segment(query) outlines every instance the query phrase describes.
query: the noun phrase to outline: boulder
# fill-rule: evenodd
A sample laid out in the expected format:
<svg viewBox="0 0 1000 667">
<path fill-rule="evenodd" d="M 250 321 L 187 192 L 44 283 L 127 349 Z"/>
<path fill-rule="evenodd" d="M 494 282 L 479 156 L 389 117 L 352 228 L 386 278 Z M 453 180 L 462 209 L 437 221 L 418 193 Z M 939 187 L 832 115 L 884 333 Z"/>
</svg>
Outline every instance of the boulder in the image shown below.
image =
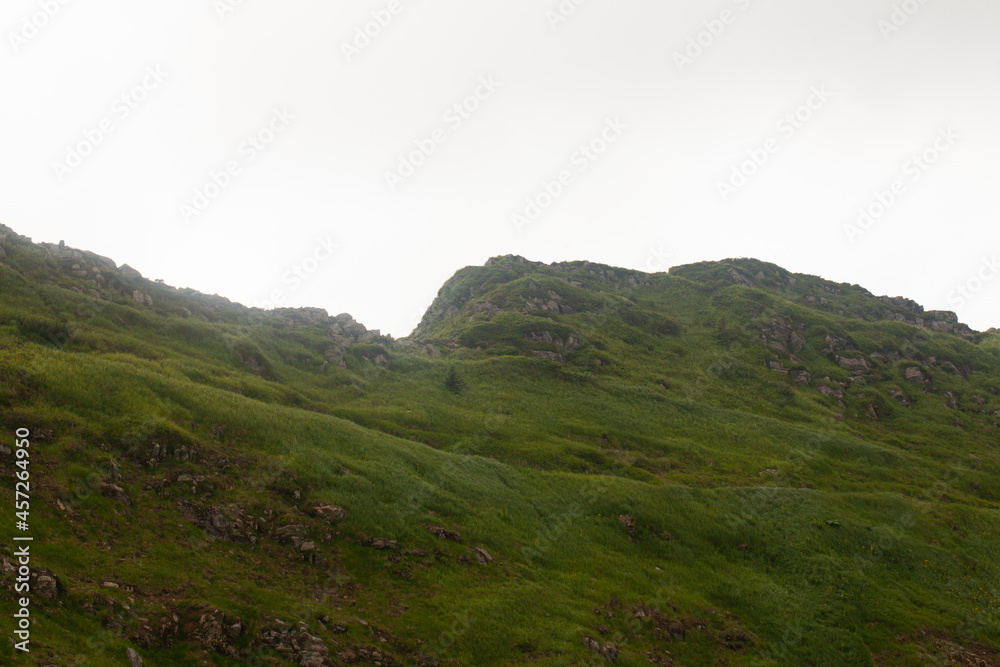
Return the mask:
<svg viewBox="0 0 1000 667">
<path fill-rule="evenodd" d="M 458 543 L 462 543 L 462 536 L 458 532 L 449 530 L 437 525 L 427 525 L 428 532 L 440 539 L 452 541 Z"/>
<path fill-rule="evenodd" d="M 143 663 L 142 659 L 136 651 L 136 650 L 130 647 L 126 652 L 126 656 L 129 663 L 130 667 L 143 667 Z"/>
<path fill-rule="evenodd" d="M 131 267 L 127 264 L 123 264 L 119 269 L 119 271 L 123 276 L 127 278 L 138 279 L 142 279 L 142 274 L 138 271 Z"/>
<path fill-rule="evenodd" d="M 615 662 L 619 654 L 619 649 L 610 644 L 603 644 L 588 635 L 583 638 L 583 643 L 586 648 L 594 653 L 603 657 L 610 662 Z"/>
<path fill-rule="evenodd" d="M 132 505 L 132 501 L 129 495 L 125 489 L 115 484 L 102 482 L 99 487 L 101 494 L 125 505 L 130 507 Z"/>
<path fill-rule="evenodd" d="M 331 523 L 344 519 L 347 515 L 347 511 L 338 506 L 326 503 L 322 503 L 313 507 L 312 512 L 314 515 Z"/>
<path fill-rule="evenodd" d="M 845 357 L 837 356 L 836 360 L 839 366 L 846 369 L 853 374 L 861 374 L 870 370 L 874 367 L 870 362 L 863 358 L 857 357 Z"/>
<path fill-rule="evenodd" d="M 381 538 L 373 537 L 375 538 L 367 538 L 362 542 L 364 546 L 369 546 L 381 550 L 396 550 L 398 547 L 397 541 Z"/>
<path fill-rule="evenodd" d="M 41 598 L 46 600 L 53 601 L 59 598 L 64 591 L 63 585 L 55 574 L 47 570 L 40 570 L 31 572 L 31 590 Z"/>
<path fill-rule="evenodd" d="M 908 407 L 911 405 L 911 402 L 904 393 L 897 389 L 893 388 L 889 390 L 890 395 L 902 405 Z"/>
<path fill-rule="evenodd" d="M 240 658 L 240 650 L 233 644 L 229 631 L 235 623 L 243 624 L 238 618 L 234 621 L 229 619 L 218 609 L 213 609 L 200 615 L 190 634 L 204 646 L 213 650 L 222 655 L 235 659 Z"/>
<path fill-rule="evenodd" d="M 808 385 L 812 382 L 813 376 L 808 370 L 797 370 L 789 372 L 789 376 L 792 381 L 800 385 Z"/>
</svg>

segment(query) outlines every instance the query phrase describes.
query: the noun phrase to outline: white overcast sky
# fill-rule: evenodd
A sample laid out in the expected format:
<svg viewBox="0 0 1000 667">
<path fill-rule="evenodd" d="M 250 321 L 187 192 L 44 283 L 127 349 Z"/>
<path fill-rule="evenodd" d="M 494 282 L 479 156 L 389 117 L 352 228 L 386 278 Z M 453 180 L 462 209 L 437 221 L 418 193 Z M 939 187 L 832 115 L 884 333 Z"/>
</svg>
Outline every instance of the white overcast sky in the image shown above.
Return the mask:
<svg viewBox="0 0 1000 667">
<path fill-rule="evenodd" d="M 751 256 L 884 294 L 909 296 L 930 308 L 954 310 L 975 329 L 1000 326 L 1000 279 L 990 264 L 1000 252 L 1000 163 L 1000 4 L 994 0 L 670 0 L 452 0 L 373 1 L 266 0 L 4 0 L 0 9 L 0 221 L 37 241 L 64 241 L 131 265 L 147 276 L 258 306 L 279 292 L 282 304 L 348 312 L 368 326 L 399 336 L 408 334 L 443 282 L 460 268 L 507 252 L 546 262 L 581 259 L 651 271 L 696 261 Z M 439 127 L 443 141 L 401 185 L 391 190 L 384 176 Z M 232 161 L 241 169 L 203 211 L 185 220 L 180 208 Z M 529 225 L 512 221 L 562 171 L 568 184 Z M 726 198 L 718 188 L 752 152 L 768 160 Z M 344 47 L 377 15 L 392 18 L 349 63 Z M 276 109 L 295 116 L 260 151 L 243 142 L 272 124 Z M 888 205 L 883 215 L 849 239 L 860 207 L 875 207 L 879 192 Z M 603 135 L 615 139 L 592 162 L 577 151 Z M 56 174 L 71 148 L 89 153 L 70 173 Z M 448 110 L 479 91 L 465 119 Z M 680 65 L 677 55 L 698 39 L 705 45 Z M 304 282 L 288 278 L 295 265 L 314 270 Z M 335 256 L 325 259 L 318 238 L 339 244 Z M 910 160 L 925 153 L 935 162 L 923 168 Z M 90 150 L 104 120 L 111 132 Z M 561 6 L 577 8 L 566 20 L 555 21 Z M 782 124 L 797 109 L 802 122 Z"/>
</svg>

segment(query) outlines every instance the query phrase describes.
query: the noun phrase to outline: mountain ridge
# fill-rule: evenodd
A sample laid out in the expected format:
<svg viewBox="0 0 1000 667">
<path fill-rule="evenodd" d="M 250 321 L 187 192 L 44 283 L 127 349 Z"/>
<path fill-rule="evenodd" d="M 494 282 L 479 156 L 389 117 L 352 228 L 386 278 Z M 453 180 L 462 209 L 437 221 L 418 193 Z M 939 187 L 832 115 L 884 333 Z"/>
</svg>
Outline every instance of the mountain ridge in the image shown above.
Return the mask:
<svg viewBox="0 0 1000 667">
<path fill-rule="evenodd" d="M 491 257 L 481 267 L 469 266 L 459 270 L 443 284 L 434 300 L 415 329 L 401 340 L 416 337 L 442 307 L 438 302 L 443 294 L 462 272 L 495 266 L 503 266 L 510 269 L 516 265 L 532 270 L 547 269 L 578 275 L 582 270 L 614 280 L 617 275 L 627 276 L 632 288 L 648 282 L 649 277 L 666 275 L 685 276 L 701 269 L 725 270 L 734 284 L 757 288 L 754 278 L 764 281 L 764 288 L 793 287 L 800 277 L 818 281 L 821 290 L 851 289 L 895 307 L 896 311 L 888 311 L 886 319 L 895 319 L 924 327 L 923 321 L 930 323 L 926 328 L 971 334 L 981 333 L 961 324 L 953 310 L 928 310 L 913 300 L 902 296 L 877 296 L 858 284 L 838 283 L 809 274 L 792 273 L 772 263 L 752 258 L 730 258 L 671 267 L 667 272 L 652 273 L 582 260 L 554 262 L 547 264 L 508 254 Z M 78 277 L 93 278 L 83 273 L 94 268 L 116 272 L 124 279 L 144 281 L 146 285 L 166 285 L 161 281 L 152 281 L 127 264 L 118 265 L 114 260 L 90 251 L 48 242 L 37 243 L 0 223 L 0 236 L 28 244 L 45 252 L 47 257 L 57 260 L 82 260 L 90 266 L 73 270 Z M 332 320 L 346 317 L 348 313 L 332 316 L 324 309 L 306 306 L 302 307 L 263 309 L 238 303 L 218 294 L 210 295 L 188 288 L 170 288 L 203 299 L 240 307 L 249 312 L 279 312 L 300 311 L 304 314 L 324 312 Z M 825 306 L 826 298 L 814 296 L 814 303 Z M 765 268 L 773 272 L 773 276 L 764 273 Z M 645 276 L 645 281 L 638 281 L 637 276 Z M 92 287 L 101 287 L 95 282 Z"/>
<path fill-rule="evenodd" d="M 33 665 L 170 665 L 535 664 L 926 665 L 999 664 L 1000 549 L 1000 332 L 974 332 L 951 315 L 750 259 L 700 263 L 651 274 L 583 262 L 548 265 L 506 255 L 459 271 L 445 283 L 414 336 L 398 340 L 321 309 L 262 310 L 148 280 L 106 258 L 53 244 L 35 245 L 0 228 L 0 430 L 31 433 Z M 15 525 L 13 485 L 0 486 L 0 521 Z M 17 571 L 11 543 L 0 542 L 0 571 Z M 1 444 L 0 476 L 9 480 L 14 448 Z M 0 643 L 0 660 L 18 664 L 10 643 Z M 13 596 L 13 578 L 0 583 Z"/>
</svg>

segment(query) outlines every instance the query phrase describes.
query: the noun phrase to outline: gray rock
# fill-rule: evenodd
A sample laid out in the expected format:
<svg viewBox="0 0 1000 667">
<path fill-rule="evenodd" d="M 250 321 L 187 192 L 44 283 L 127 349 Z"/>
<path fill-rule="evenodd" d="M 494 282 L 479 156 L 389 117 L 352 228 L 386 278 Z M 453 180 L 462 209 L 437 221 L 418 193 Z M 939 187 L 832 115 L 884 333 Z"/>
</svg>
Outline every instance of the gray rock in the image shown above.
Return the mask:
<svg viewBox="0 0 1000 667">
<path fill-rule="evenodd" d="M 525 335 L 525 340 L 530 343 L 535 345 L 542 344 L 553 344 L 553 339 L 549 331 L 545 330 L 541 334 L 529 333 Z"/>
<path fill-rule="evenodd" d="M 838 356 L 836 360 L 839 365 L 852 373 L 865 373 L 873 368 L 872 364 L 864 358 L 860 358 L 842 357 Z"/>
<path fill-rule="evenodd" d="M 313 508 L 313 513 L 317 516 L 331 523 L 344 519 L 347 515 L 347 511 L 342 508 L 335 505 L 323 503 L 318 505 Z"/>
<path fill-rule="evenodd" d="M 119 271 L 125 278 L 142 279 L 142 274 L 127 264 L 123 264 L 119 269 Z"/>
<path fill-rule="evenodd" d="M 459 543 L 462 543 L 462 537 L 459 532 L 448 530 L 441 526 L 433 525 L 427 525 L 428 531 L 429 533 L 441 539 L 447 540 Z"/>
<path fill-rule="evenodd" d="M 39 572 L 32 589 L 39 597 L 48 600 L 54 600 L 58 598 L 59 594 L 60 585 L 57 577 L 53 574 L 45 572 Z"/>
<path fill-rule="evenodd" d="M 890 395 L 901 404 L 904 406 L 908 407 L 912 404 L 905 394 L 897 389 L 893 388 L 889 390 Z"/>
<path fill-rule="evenodd" d="M 592 637 L 586 636 L 583 639 L 584 646 L 594 653 L 603 657 L 610 662 L 615 662 L 619 654 L 619 649 L 610 644 L 603 645 Z"/>
<path fill-rule="evenodd" d="M 139 654 L 131 647 L 127 649 L 126 656 L 128 660 L 131 667 L 143 667 L 143 661 Z"/>
<path fill-rule="evenodd" d="M 120 486 L 110 483 L 100 483 L 100 492 L 106 497 L 110 498 L 127 506 L 132 506 L 132 501 L 126 490 Z"/>
<path fill-rule="evenodd" d="M 791 380 L 800 385 L 808 385 L 812 382 L 813 376 L 808 370 L 796 370 L 788 372 Z"/>
</svg>

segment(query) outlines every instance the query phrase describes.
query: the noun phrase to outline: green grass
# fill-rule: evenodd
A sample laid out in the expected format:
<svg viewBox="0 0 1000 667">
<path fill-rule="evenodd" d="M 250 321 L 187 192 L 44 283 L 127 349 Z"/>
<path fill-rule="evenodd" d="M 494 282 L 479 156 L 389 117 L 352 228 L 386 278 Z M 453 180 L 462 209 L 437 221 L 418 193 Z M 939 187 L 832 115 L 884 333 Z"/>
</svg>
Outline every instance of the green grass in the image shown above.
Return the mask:
<svg viewBox="0 0 1000 667">
<path fill-rule="evenodd" d="M 34 565 L 55 572 L 67 591 L 55 602 L 35 598 L 32 661 L 0 647 L 0 660 L 16 664 L 126 664 L 125 648 L 135 646 L 150 664 L 294 664 L 294 658 L 271 652 L 261 636 L 277 622 L 304 623 L 337 654 L 349 647 L 376 647 L 401 663 L 574 665 L 606 662 L 584 647 L 584 635 L 618 647 L 623 666 L 670 658 L 677 664 L 822 665 L 927 664 L 925 630 L 964 645 L 1000 646 L 997 498 L 1000 335 L 940 333 L 887 319 L 891 306 L 855 286 L 836 285 L 753 260 L 700 264 L 652 275 L 577 262 L 558 265 L 515 263 L 464 269 L 445 285 L 408 348 L 384 337 L 350 346 L 342 367 L 328 362 L 329 323 L 312 311 L 250 311 L 222 299 L 118 276 L 122 289 L 99 289 L 99 297 L 40 248 L 9 236 L 0 270 L 0 422 L 6 434 L 26 425 L 39 437 L 32 445 Z M 215 608 L 247 629 L 223 651 L 206 645 L 196 632 L 198 617 Z M 862 383 L 826 352 L 828 335 L 849 341 L 843 357 L 883 355 Z M 801 349 L 784 352 L 763 340 L 781 317 L 801 336 Z M 317 548 L 303 555 L 273 531 L 298 523 Z M 330 525 L 309 511 L 320 500 L 345 508 L 348 518 Z M 771 360 L 813 374 L 807 386 L 768 369 Z M 0 521 L 13 524 L 13 483 L 3 486 Z M 523 307 L 535 294 L 558 302 L 560 313 Z M 462 545 L 432 537 L 428 524 L 461 532 Z M 101 490 L 109 481 L 124 487 L 133 502 L 128 507 Z M 915 385 L 903 376 L 910 365 L 921 367 L 931 382 Z M 397 540 L 399 549 L 383 551 L 367 545 L 370 538 Z M 560 351 L 565 364 L 536 358 L 531 350 Z M 529 342 L 545 333 L 579 348 Z M 480 565 L 471 546 L 484 547 L 497 561 Z M 134 288 L 152 296 L 152 307 L 128 298 Z M 755 287 L 735 286 L 729 268 L 754 281 Z M 817 391 L 844 382 L 842 399 Z M 212 512 L 229 538 L 213 536 Z M 428 342 L 445 354 L 436 358 L 421 351 Z"/>
</svg>

